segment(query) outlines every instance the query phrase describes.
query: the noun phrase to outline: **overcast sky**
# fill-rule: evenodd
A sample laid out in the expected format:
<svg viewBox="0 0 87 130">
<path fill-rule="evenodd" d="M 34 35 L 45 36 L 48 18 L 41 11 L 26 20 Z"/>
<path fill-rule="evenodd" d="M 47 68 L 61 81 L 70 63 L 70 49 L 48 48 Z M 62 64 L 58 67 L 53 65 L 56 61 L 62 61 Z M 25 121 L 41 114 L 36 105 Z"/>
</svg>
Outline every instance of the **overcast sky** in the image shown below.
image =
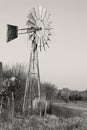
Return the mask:
<svg viewBox="0 0 87 130">
<path fill-rule="evenodd" d="M 39 61 L 41 81 L 46 81 L 56 85 L 59 88 L 67 87 L 71 89 L 83 90 L 87 89 L 87 0 L 0 0 L 0 61 L 4 62 L 2 63 L 11 65 L 15 63 L 19 63 L 21 62 L 28 65 L 29 59 L 30 46 L 31 42 L 29 40 L 27 48 L 27 35 L 24 35 L 20 36 L 16 39 L 8 43 L 6 43 L 6 25 L 9 24 L 17 25 L 20 28 L 26 27 L 26 25 L 27 15 L 32 8 L 38 5 L 41 5 L 45 7 L 51 15 L 51 18 L 53 22 L 52 27 L 53 28 L 52 33 L 52 39 L 51 37 L 52 42 L 50 44 L 50 48 L 47 48 L 46 51 L 39 52 Z"/>
</svg>

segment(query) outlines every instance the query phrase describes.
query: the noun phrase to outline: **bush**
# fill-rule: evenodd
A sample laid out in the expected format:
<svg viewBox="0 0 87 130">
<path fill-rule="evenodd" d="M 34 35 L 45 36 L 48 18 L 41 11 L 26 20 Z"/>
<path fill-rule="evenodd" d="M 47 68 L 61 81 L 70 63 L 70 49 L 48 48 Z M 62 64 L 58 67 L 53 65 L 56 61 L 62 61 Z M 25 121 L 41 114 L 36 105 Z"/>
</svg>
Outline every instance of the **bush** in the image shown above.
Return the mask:
<svg viewBox="0 0 87 130">
<path fill-rule="evenodd" d="M 56 86 L 50 83 L 41 83 L 41 95 L 45 94 L 44 95 L 46 96 L 46 100 L 56 100 L 57 98 L 57 90 Z"/>
</svg>

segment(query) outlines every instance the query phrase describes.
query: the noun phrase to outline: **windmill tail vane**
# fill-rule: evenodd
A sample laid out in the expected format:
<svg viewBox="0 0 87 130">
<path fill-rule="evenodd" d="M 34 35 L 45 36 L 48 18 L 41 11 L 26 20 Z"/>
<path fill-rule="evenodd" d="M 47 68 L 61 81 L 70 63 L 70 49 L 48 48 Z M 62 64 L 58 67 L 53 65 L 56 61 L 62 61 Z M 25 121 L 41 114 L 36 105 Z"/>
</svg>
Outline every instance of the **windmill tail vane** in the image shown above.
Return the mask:
<svg viewBox="0 0 87 130">
<path fill-rule="evenodd" d="M 7 42 L 8 42 L 18 37 L 18 26 L 11 25 L 7 24 Z"/>
<path fill-rule="evenodd" d="M 18 29 L 18 26 L 12 25 L 7 24 L 7 42 L 11 42 L 9 41 L 13 40 L 19 36 L 17 35 L 23 34 L 30 33 L 41 30 L 43 28 L 39 27 L 41 28 L 37 27 L 36 28 L 34 27 L 26 28 Z M 21 31 L 22 31 L 22 32 L 21 33 Z M 24 32 L 23 33 L 23 31 L 24 31 Z M 26 32 L 25 33 L 25 31 L 26 31 Z"/>
</svg>

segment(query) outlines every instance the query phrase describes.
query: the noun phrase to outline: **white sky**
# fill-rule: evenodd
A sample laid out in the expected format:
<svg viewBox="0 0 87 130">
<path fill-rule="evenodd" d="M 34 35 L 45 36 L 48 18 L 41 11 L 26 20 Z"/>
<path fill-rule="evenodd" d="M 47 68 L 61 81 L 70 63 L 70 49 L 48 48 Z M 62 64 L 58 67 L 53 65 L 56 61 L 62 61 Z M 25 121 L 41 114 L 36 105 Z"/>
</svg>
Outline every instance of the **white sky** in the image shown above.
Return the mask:
<svg viewBox="0 0 87 130">
<path fill-rule="evenodd" d="M 87 89 L 87 35 L 87 0 L 0 0 L 0 59 L 4 64 L 8 64 L 12 65 L 14 63 L 21 62 L 25 64 L 29 63 L 28 62 L 30 46 L 30 42 L 29 41 L 28 52 L 27 49 L 27 35 L 23 35 L 16 39 L 8 43 L 6 43 L 6 25 L 9 24 L 17 25 L 20 28 L 27 27 L 25 26 L 26 22 L 27 18 L 26 18 L 29 11 L 29 10 L 38 5 L 41 5 L 45 7 L 51 15 L 51 18 L 53 22 L 52 27 L 53 27 L 52 34 L 52 41 L 50 44 L 50 48 L 47 48 L 46 51 L 39 52 L 39 58 L 41 81 L 45 81 L 50 82 L 54 84 L 59 88 L 67 87 L 71 89 L 74 89 L 83 90 Z"/>
</svg>

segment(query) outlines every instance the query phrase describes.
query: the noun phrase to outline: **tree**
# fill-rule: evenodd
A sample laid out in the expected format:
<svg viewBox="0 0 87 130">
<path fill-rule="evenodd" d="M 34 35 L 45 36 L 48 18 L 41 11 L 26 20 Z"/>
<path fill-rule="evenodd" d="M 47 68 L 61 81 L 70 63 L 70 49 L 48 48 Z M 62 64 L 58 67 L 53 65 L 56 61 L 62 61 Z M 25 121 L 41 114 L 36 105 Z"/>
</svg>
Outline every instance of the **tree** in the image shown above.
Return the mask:
<svg viewBox="0 0 87 130">
<path fill-rule="evenodd" d="M 50 83 L 41 83 L 41 95 L 45 94 L 46 98 L 46 100 L 52 100 L 56 98 L 56 92 L 57 88 L 55 87 L 56 86 Z"/>
</svg>

